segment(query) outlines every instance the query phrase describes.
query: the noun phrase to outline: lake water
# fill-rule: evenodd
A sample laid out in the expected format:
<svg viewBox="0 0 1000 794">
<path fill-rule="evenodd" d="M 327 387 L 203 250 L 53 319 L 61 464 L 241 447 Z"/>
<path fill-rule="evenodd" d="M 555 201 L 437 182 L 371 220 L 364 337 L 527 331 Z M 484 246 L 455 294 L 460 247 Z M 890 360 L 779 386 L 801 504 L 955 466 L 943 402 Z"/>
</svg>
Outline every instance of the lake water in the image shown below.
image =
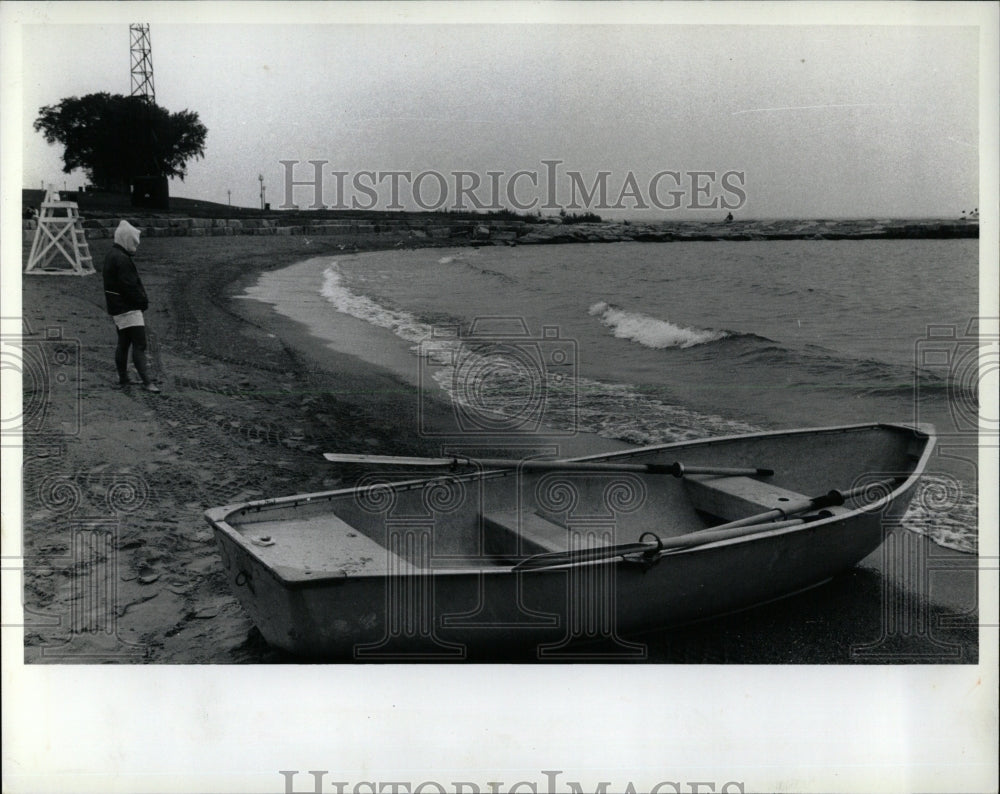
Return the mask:
<svg viewBox="0 0 1000 794">
<path fill-rule="evenodd" d="M 578 430 L 640 444 L 759 430 L 877 421 L 932 422 L 940 432 L 939 451 L 904 523 L 939 543 L 963 551 L 975 552 L 977 511 L 975 459 L 978 359 L 973 321 L 978 311 L 978 240 L 918 240 L 808 241 L 641 243 L 430 249 L 349 255 L 265 275 L 249 295 L 276 303 L 288 289 L 289 273 L 317 300 L 301 301 L 300 319 L 318 311 L 346 314 L 392 336 L 397 349 L 387 357 L 360 343 L 349 351 L 387 365 L 449 396 L 474 429 L 527 428 L 536 423 L 568 432 Z"/>
</svg>

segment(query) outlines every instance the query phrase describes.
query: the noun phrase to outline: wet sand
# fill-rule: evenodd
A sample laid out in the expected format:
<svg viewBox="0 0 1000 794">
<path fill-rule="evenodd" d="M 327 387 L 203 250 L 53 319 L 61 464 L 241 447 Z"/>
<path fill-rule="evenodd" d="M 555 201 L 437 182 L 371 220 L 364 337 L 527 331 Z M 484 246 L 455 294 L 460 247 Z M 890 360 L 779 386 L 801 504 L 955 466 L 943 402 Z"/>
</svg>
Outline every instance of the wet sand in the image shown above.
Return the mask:
<svg viewBox="0 0 1000 794">
<path fill-rule="evenodd" d="M 201 514 L 206 508 L 249 499 L 332 489 L 349 482 L 353 474 L 322 462 L 323 451 L 434 455 L 449 441 L 461 444 L 449 407 L 429 394 L 420 399 L 415 383 L 323 344 L 305 327 L 258 301 L 234 298 L 262 272 L 349 248 L 374 249 L 383 245 L 374 234 L 354 239 L 290 237 L 155 238 L 144 241 L 136 260 L 150 296 L 151 353 L 164 393 L 117 388 L 113 363 L 114 329 L 105 312 L 100 276 L 23 278 L 23 317 L 32 345 L 48 363 L 25 381 L 23 541 L 26 663 L 249 663 L 297 661 L 265 645 L 226 585 L 214 540 Z M 647 661 L 677 663 L 970 663 L 978 660 L 975 557 L 950 552 L 914 536 L 876 552 L 855 570 L 801 596 L 697 626 L 627 638 L 647 645 Z M 565 451 L 579 453 L 615 448 L 619 443 L 591 436 L 577 438 Z M 421 404 L 424 424 L 445 435 L 428 438 L 416 432 Z M 90 245 L 98 266 L 111 242 L 95 239 Z M 515 656 L 481 661 L 535 661 Z M 904 561 L 919 560 L 917 575 Z"/>
</svg>

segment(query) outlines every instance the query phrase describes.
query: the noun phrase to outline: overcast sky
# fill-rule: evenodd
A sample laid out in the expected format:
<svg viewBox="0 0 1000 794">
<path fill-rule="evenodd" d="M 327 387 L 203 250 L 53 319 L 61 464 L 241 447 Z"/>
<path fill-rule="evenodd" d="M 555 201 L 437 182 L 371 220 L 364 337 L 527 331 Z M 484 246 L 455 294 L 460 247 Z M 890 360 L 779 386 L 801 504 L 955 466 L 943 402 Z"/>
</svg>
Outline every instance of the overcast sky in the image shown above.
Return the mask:
<svg viewBox="0 0 1000 794">
<path fill-rule="evenodd" d="M 954 217 L 978 204 L 979 69 L 977 28 L 932 26 L 588 25 L 249 25 L 150 22 L 157 103 L 172 111 L 195 110 L 208 129 L 205 158 L 189 163 L 187 179 L 171 183 L 171 195 L 227 202 L 251 207 L 259 204 L 258 174 L 263 174 L 271 206 L 284 202 L 282 160 L 329 160 L 328 170 L 348 171 L 423 170 L 488 172 L 543 171 L 542 159 L 562 160 L 560 171 L 581 171 L 588 185 L 598 170 L 609 171 L 609 193 L 613 204 L 631 171 L 643 195 L 658 171 L 743 171 L 746 202 L 736 213 L 743 217 Z M 41 106 L 93 92 L 130 93 L 128 18 L 117 24 L 41 24 L 22 27 L 23 187 L 84 185 L 82 173 L 61 174 L 61 145 L 49 145 L 31 128 Z M 691 216 L 689 212 L 651 209 L 616 213 L 649 219 Z M 332 176 L 323 185 L 326 204 L 337 200 Z M 305 206 L 313 202 L 312 190 L 296 189 L 295 200 Z M 521 181 L 520 197 L 545 194 Z M 311 165 L 294 171 L 296 180 L 312 177 Z"/>
</svg>

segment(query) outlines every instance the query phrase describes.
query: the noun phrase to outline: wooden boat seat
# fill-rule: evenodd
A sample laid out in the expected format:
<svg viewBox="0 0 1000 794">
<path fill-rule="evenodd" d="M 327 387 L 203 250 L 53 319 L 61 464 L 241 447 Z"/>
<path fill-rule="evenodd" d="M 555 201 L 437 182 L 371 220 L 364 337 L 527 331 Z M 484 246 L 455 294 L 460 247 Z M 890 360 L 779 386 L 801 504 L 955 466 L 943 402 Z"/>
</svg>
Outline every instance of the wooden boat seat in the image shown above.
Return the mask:
<svg viewBox="0 0 1000 794">
<path fill-rule="evenodd" d="M 487 553 L 505 560 L 517 560 L 540 553 L 570 550 L 571 544 L 573 549 L 588 548 L 605 545 L 603 538 L 597 533 L 578 532 L 557 524 L 529 510 L 509 510 L 482 514 Z"/>
<path fill-rule="evenodd" d="M 809 498 L 805 495 L 788 490 L 766 482 L 743 476 L 690 476 L 684 478 L 684 484 L 692 504 L 696 510 L 724 521 L 733 521 L 785 506 Z M 828 507 L 823 509 L 833 514 L 850 512 L 846 507 Z"/>
</svg>

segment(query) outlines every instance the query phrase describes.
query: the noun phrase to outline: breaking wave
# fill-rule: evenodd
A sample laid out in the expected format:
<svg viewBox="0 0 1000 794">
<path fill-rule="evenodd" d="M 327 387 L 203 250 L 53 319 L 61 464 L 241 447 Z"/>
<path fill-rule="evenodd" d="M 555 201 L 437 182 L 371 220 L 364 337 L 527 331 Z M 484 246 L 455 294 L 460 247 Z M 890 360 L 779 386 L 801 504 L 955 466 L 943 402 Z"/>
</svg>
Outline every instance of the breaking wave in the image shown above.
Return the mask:
<svg viewBox="0 0 1000 794">
<path fill-rule="evenodd" d="M 337 263 L 333 262 L 325 271 L 321 294 L 338 311 L 368 322 L 373 325 L 390 330 L 399 337 L 409 342 L 418 343 L 430 336 L 433 329 L 407 312 L 391 310 L 385 307 L 368 297 L 354 293 L 342 285 Z"/>
<path fill-rule="evenodd" d="M 602 301 L 592 305 L 589 310 L 589 314 L 599 318 L 604 325 L 611 329 L 616 338 L 626 339 L 653 349 L 676 348 L 688 348 L 698 345 L 714 342 L 732 336 L 730 332 L 722 330 L 700 329 L 684 327 L 640 313 L 626 311 Z"/>
</svg>

